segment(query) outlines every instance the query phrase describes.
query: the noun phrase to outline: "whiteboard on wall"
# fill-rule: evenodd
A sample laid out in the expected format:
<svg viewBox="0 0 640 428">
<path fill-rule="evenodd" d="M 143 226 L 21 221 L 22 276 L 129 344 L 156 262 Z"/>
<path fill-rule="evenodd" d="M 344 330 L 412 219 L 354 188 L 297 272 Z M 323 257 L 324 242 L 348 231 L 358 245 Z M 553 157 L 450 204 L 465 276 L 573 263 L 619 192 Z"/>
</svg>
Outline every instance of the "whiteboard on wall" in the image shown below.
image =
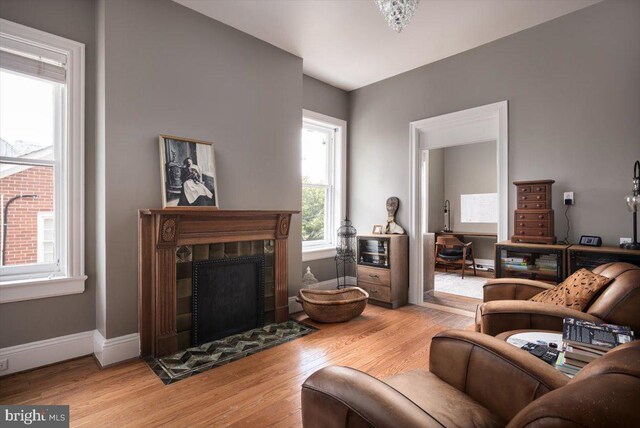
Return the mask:
<svg viewBox="0 0 640 428">
<path fill-rule="evenodd" d="M 460 212 L 461 218 L 461 223 L 497 223 L 498 217 L 498 204 L 497 193 L 484 193 L 480 194 L 461 194 L 460 198 L 461 204 L 461 208 Z"/>
</svg>

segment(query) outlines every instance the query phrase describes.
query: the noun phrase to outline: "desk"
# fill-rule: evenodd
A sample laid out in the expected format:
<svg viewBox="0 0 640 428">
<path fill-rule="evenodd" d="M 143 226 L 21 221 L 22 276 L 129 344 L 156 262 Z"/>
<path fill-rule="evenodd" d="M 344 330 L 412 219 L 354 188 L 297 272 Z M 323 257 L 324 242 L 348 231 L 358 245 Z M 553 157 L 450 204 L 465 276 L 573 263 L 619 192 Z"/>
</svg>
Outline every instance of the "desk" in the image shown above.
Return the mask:
<svg viewBox="0 0 640 428">
<path fill-rule="evenodd" d="M 488 238 L 492 238 L 497 239 L 497 233 L 475 232 L 460 232 L 454 231 L 448 232 L 440 231 L 435 233 L 435 237 L 442 236 L 454 236 L 461 240 L 466 236 L 471 237 Z"/>
</svg>

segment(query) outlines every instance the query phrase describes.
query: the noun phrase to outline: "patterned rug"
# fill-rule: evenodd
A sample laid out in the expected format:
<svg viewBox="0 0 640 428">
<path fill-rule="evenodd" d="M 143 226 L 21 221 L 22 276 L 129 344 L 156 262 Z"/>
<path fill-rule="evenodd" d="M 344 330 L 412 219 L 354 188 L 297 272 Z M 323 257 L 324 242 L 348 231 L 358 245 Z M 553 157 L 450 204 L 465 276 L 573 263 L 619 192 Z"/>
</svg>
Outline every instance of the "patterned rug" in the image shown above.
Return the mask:
<svg viewBox="0 0 640 428">
<path fill-rule="evenodd" d="M 288 321 L 283 323 L 272 324 L 194 347 L 160 358 L 149 358 L 146 362 L 156 375 L 167 385 L 214 368 L 304 336 L 315 331 L 313 327 L 303 325 L 294 321 Z"/>
</svg>

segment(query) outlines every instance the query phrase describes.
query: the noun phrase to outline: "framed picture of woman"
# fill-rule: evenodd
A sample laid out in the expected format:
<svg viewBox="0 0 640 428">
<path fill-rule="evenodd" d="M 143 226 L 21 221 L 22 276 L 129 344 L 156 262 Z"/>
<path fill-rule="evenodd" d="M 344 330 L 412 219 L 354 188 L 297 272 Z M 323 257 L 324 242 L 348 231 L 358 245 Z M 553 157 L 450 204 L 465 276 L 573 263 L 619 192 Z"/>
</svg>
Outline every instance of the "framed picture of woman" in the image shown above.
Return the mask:
<svg viewBox="0 0 640 428">
<path fill-rule="evenodd" d="M 218 208 L 217 180 L 215 170 L 215 160 L 213 143 L 165 135 L 159 135 L 163 204 L 163 208 L 174 208 L 197 207 Z"/>
</svg>

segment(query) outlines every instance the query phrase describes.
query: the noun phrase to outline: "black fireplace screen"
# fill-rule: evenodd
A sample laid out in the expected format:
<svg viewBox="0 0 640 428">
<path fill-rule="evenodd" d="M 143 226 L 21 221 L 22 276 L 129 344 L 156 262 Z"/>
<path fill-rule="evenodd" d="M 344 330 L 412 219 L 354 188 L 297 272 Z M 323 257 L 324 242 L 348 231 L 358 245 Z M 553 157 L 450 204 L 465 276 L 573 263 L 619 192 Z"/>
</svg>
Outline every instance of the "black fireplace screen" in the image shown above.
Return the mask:
<svg viewBox="0 0 640 428">
<path fill-rule="evenodd" d="M 208 342 L 252 329 L 264 325 L 264 256 L 248 256 L 242 257 L 198 261 L 193 263 L 193 299 L 192 318 L 193 324 L 192 345 L 196 346 Z"/>
</svg>

